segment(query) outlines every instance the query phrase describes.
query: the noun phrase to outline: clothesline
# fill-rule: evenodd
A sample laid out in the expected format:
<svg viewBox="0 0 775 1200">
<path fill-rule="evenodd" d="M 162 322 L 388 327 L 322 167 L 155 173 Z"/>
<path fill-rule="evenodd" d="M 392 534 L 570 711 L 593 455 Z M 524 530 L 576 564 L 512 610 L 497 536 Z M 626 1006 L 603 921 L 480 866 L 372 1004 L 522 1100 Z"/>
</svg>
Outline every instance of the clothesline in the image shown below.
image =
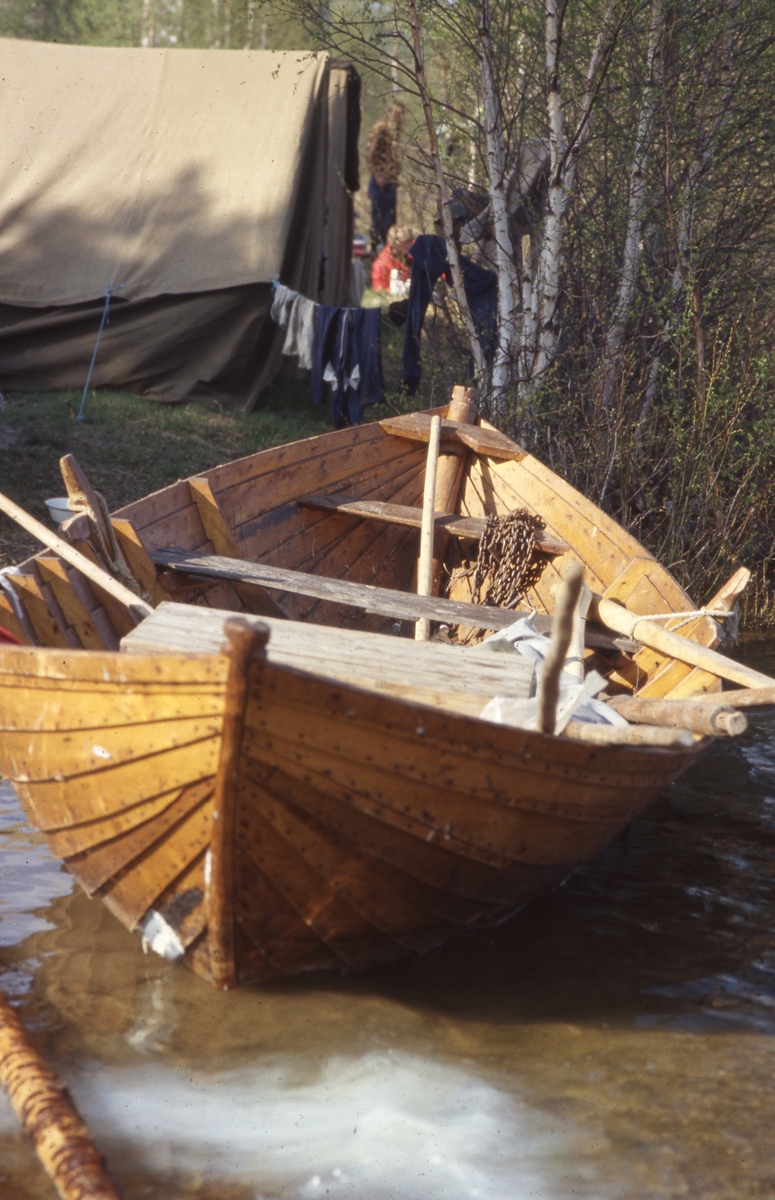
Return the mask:
<svg viewBox="0 0 775 1200">
<path fill-rule="evenodd" d="M 273 280 L 269 282 L 274 293 L 279 288 L 286 286 L 280 284 L 278 280 Z M 361 306 L 338 306 L 344 311 L 348 311 L 353 312 L 358 311 Z M 312 301 L 307 302 L 317 307 L 323 307 L 318 302 Z M 298 293 L 293 292 L 294 296 L 299 294 L 300 298 L 307 299 Z M 294 290 L 287 288 L 285 290 L 289 292 Z"/>
<path fill-rule="evenodd" d="M 274 295 L 270 315 L 279 326 L 287 330 L 282 349 L 283 355 L 296 356 L 300 367 L 312 370 L 311 389 L 313 403 L 323 403 L 326 383 L 331 387 L 333 425 L 337 428 L 360 423 L 364 406 L 384 400 L 384 389 L 381 354 L 381 310 L 377 308 L 356 308 L 321 305 L 278 283 L 272 283 Z"/>
</svg>

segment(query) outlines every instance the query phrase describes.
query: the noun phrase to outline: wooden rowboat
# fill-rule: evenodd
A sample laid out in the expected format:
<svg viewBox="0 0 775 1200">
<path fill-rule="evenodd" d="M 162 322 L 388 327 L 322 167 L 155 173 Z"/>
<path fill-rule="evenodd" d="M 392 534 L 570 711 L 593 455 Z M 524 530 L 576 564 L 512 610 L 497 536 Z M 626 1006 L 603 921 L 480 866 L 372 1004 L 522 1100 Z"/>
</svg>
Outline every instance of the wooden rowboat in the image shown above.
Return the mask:
<svg viewBox="0 0 775 1200">
<path fill-rule="evenodd" d="M 0 621 L 28 645 L 0 647 L 0 769 L 11 779 L 31 820 L 83 887 L 169 959 L 185 958 L 198 973 L 222 987 L 315 969 L 364 968 L 438 945 L 460 932 L 498 923 L 601 849 L 709 745 L 707 736 L 669 746 L 603 745 L 494 724 L 477 715 L 492 695 L 526 696 L 531 685 L 527 661 L 481 648 L 380 637 L 425 616 L 458 630 L 503 628 L 515 614 L 471 604 L 471 565 L 487 516 L 526 507 L 546 522 L 537 547 L 545 568 L 526 598 L 545 619 L 566 561 L 580 560 L 603 615 L 611 599 L 634 638 L 659 615 L 692 613 L 665 621 L 696 647 L 681 659 L 598 626 L 588 628 L 587 661 L 608 677 L 610 690 L 645 698 L 678 698 L 719 691 L 722 673 L 748 686 L 766 679 L 706 651 L 719 641 L 718 621 L 698 611 L 668 572 L 611 519 L 508 438 L 473 420 L 466 393 L 450 406 L 437 481 L 436 589 L 445 596 L 412 595 L 430 416 L 416 414 L 273 448 L 168 487 L 121 510 L 110 522 L 125 561 L 156 609 L 139 624 L 134 608 L 48 551 L 3 577 Z M 84 510 L 60 529 L 93 562 L 109 558 L 111 525 L 72 461 L 64 469 L 68 491 Z M 732 607 L 740 576 L 710 602 L 716 612 Z"/>
</svg>

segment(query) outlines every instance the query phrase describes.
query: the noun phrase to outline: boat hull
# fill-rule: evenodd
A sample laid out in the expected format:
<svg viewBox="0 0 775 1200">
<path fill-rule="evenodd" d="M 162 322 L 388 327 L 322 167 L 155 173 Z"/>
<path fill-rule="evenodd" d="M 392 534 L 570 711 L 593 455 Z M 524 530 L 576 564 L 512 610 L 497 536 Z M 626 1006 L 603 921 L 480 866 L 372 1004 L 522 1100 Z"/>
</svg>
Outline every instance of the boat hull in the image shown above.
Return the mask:
<svg viewBox="0 0 775 1200">
<path fill-rule="evenodd" d="M 427 950 L 464 932 L 497 924 L 604 847 L 703 751 L 704 742 L 691 751 L 603 747 L 518 730 L 383 695 L 268 661 L 259 625 L 251 622 L 248 654 L 154 656 L 0 647 L 0 768 L 13 782 L 28 815 L 89 894 L 103 900 L 119 919 L 171 959 L 186 958 L 198 973 L 222 987 L 312 970 L 358 970 Z"/>
</svg>

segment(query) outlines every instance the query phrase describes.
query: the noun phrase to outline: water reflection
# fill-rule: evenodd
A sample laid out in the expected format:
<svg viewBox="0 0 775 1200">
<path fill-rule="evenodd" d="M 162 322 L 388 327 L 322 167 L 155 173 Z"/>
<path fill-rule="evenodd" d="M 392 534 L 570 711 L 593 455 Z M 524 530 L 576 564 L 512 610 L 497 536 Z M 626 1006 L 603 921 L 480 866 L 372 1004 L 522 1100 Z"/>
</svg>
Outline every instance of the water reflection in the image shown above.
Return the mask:
<svg viewBox="0 0 775 1200">
<path fill-rule="evenodd" d="M 774 1075 L 775 968 L 772 921 L 775 880 L 775 712 L 754 715 L 749 732 L 733 745 L 719 745 L 601 857 L 507 925 L 423 958 L 355 978 L 313 977 L 221 995 L 186 972 L 140 952 L 137 942 L 97 903 L 76 892 L 33 835 L 21 829 L 6 787 L 0 842 L 0 984 L 16 995 L 39 1045 L 56 1058 L 130 1197 L 257 1197 L 357 1196 L 362 1198 L 509 1197 L 699 1197 L 714 1200 L 775 1194 Z M 5 1109 L 0 1117 L 0 1199 L 45 1195 L 34 1182 Z M 749 662 L 775 672 L 775 644 L 751 647 Z"/>
</svg>

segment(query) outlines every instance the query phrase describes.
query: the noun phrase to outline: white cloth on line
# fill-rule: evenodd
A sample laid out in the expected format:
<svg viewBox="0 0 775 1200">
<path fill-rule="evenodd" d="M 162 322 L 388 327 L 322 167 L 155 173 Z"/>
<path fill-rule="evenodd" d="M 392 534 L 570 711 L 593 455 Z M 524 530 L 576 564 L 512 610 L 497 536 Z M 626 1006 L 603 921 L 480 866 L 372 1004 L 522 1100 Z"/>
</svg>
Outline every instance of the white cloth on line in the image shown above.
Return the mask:
<svg viewBox="0 0 775 1200">
<path fill-rule="evenodd" d="M 298 293 L 283 285 L 277 284 L 274 290 L 274 294 L 270 314 L 271 318 L 279 325 L 284 328 L 288 325 L 289 311 L 294 300 L 298 297 Z"/>
<path fill-rule="evenodd" d="M 312 361 L 316 303 L 299 294 L 295 294 L 288 311 L 287 332 L 282 351 L 284 355 L 298 355 L 298 366 L 311 370 Z"/>
</svg>

